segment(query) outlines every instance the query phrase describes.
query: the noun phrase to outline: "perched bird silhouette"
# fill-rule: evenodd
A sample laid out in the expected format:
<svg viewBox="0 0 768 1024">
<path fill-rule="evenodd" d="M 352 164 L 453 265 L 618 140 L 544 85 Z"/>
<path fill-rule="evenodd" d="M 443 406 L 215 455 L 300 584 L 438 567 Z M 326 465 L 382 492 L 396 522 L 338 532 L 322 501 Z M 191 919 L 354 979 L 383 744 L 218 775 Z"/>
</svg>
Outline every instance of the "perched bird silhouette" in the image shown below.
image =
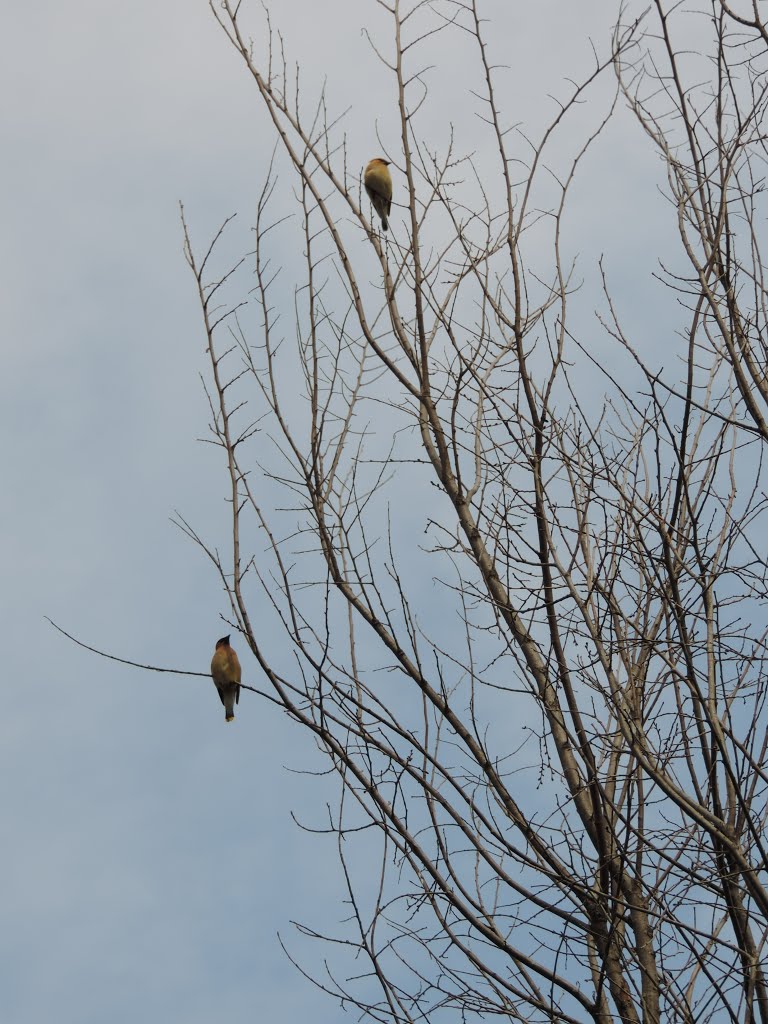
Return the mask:
<svg viewBox="0 0 768 1024">
<path fill-rule="evenodd" d="M 211 663 L 211 674 L 222 703 L 225 708 L 225 717 L 227 722 L 234 720 L 234 704 L 239 702 L 241 675 L 241 667 L 236 653 L 230 645 L 230 635 L 217 640 L 214 654 Z"/>
<path fill-rule="evenodd" d="M 392 179 L 388 169 L 389 161 L 379 158 L 373 158 L 367 165 L 364 172 L 364 186 L 374 208 L 381 219 L 383 231 L 388 231 L 388 217 L 391 209 L 392 187 Z"/>
</svg>

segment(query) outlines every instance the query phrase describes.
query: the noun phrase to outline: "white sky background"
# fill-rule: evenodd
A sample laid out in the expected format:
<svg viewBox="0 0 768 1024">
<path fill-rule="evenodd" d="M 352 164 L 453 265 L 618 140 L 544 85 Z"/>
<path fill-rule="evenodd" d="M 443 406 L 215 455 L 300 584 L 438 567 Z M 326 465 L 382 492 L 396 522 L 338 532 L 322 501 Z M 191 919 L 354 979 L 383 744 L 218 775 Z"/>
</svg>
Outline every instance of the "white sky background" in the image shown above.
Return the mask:
<svg viewBox="0 0 768 1024">
<path fill-rule="evenodd" d="M 152 1021 L 336 1021 L 340 1010 L 301 979 L 278 947 L 278 929 L 292 942 L 290 919 L 331 924 L 345 915 L 332 844 L 307 838 L 289 820 L 330 796 L 326 786 L 281 769 L 313 765 L 310 740 L 273 709 L 244 693 L 236 724 L 227 727 L 211 682 L 141 673 L 92 656 L 63 640 L 42 618 L 47 614 L 84 640 L 135 660 L 206 671 L 226 606 L 218 582 L 201 555 L 167 520 L 178 508 L 213 539 L 226 543 L 225 475 L 220 453 L 195 441 L 206 433 L 208 414 L 198 375 L 207 368 L 193 279 L 182 257 L 177 201 L 183 199 L 193 233 L 200 241 L 225 215 L 239 210 L 242 229 L 249 225 L 273 143 L 252 85 L 202 0 L 134 0 L 129 4 L 50 1 L 9 5 L 2 17 L 0 68 L 4 154 L 0 171 L 2 315 L 2 616 L 5 656 L 0 721 L 0 801 L 4 821 L 0 882 L 0 1018 L 10 1024 Z M 569 243 L 591 288 L 600 252 L 613 253 L 616 291 L 631 325 L 663 344 L 643 319 L 654 253 L 665 249 L 655 189 L 661 168 L 631 120 L 620 117 L 589 159 L 571 217 Z M 394 92 L 360 32 L 365 21 L 386 47 L 384 18 L 374 0 L 280 0 L 272 8 L 290 57 L 300 62 L 307 95 L 327 76 L 331 108 L 352 105 L 346 128 L 360 166 L 378 151 L 374 120 L 392 149 L 398 133 Z M 590 35 L 601 49 L 607 42 L 613 5 L 597 0 L 505 4 L 488 3 L 497 60 L 507 62 L 504 114 L 538 134 L 552 106 L 545 93 L 567 94 L 566 76 L 577 78 L 591 66 Z M 458 88 L 466 43 L 455 36 L 441 53 L 446 92 L 432 122 L 437 148 L 450 121 L 477 146 L 476 101 Z M 306 951 L 307 964 L 320 964 L 320 947 Z M 255 666 L 243 656 L 245 678 L 254 681 Z"/>
</svg>

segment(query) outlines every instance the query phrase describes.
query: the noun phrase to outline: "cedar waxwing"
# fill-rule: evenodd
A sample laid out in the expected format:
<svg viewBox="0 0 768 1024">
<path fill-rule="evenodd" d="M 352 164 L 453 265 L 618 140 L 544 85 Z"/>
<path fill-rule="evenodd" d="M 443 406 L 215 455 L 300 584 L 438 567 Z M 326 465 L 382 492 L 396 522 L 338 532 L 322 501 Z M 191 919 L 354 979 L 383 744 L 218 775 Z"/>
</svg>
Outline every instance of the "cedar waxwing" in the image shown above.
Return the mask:
<svg viewBox="0 0 768 1024">
<path fill-rule="evenodd" d="M 228 635 L 218 640 L 211 663 L 211 674 L 222 703 L 225 708 L 225 717 L 227 722 L 234 720 L 234 704 L 239 702 L 241 675 L 241 667 L 236 653 L 230 645 Z"/>
<path fill-rule="evenodd" d="M 388 167 L 389 161 L 379 158 L 374 158 L 367 165 L 364 172 L 364 183 L 366 191 L 376 212 L 381 218 L 383 231 L 388 231 L 388 216 L 390 212 L 392 193 L 392 180 Z"/>
</svg>

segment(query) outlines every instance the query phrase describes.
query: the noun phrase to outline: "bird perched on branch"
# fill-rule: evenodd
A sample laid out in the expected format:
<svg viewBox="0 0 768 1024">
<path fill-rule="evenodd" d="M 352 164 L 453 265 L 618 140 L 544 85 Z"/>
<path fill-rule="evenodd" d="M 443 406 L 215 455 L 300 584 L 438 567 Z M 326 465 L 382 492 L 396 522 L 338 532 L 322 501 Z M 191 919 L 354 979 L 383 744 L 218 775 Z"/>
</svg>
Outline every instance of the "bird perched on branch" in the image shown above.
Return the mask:
<svg viewBox="0 0 768 1024">
<path fill-rule="evenodd" d="M 241 667 L 236 653 L 230 645 L 230 635 L 217 640 L 214 654 L 211 663 L 211 674 L 221 700 L 225 708 L 225 717 L 227 722 L 234 720 L 234 704 L 239 702 L 241 675 Z"/>
<path fill-rule="evenodd" d="M 364 185 L 367 193 L 376 212 L 381 217 L 383 231 L 388 231 L 388 217 L 391 209 L 392 187 L 392 179 L 388 169 L 389 161 L 382 158 L 373 158 L 367 165 L 364 172 Z"/>
</svg>

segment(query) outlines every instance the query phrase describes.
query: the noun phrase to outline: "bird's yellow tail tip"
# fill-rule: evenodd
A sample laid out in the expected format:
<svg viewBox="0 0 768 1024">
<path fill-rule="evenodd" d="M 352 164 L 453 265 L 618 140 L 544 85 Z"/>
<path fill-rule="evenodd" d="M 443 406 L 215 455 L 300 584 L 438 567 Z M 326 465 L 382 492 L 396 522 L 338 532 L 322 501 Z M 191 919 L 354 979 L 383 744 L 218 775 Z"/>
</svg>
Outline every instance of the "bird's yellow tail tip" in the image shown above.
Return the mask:
<svg viewBox="0 0 768 1024">
<path fill-rule="evenodd" d="M 225 717 L 226 722 L 231 722 L 235 720 L 235 716 L 233 715 L 229 715 Z"/>
</svg>

